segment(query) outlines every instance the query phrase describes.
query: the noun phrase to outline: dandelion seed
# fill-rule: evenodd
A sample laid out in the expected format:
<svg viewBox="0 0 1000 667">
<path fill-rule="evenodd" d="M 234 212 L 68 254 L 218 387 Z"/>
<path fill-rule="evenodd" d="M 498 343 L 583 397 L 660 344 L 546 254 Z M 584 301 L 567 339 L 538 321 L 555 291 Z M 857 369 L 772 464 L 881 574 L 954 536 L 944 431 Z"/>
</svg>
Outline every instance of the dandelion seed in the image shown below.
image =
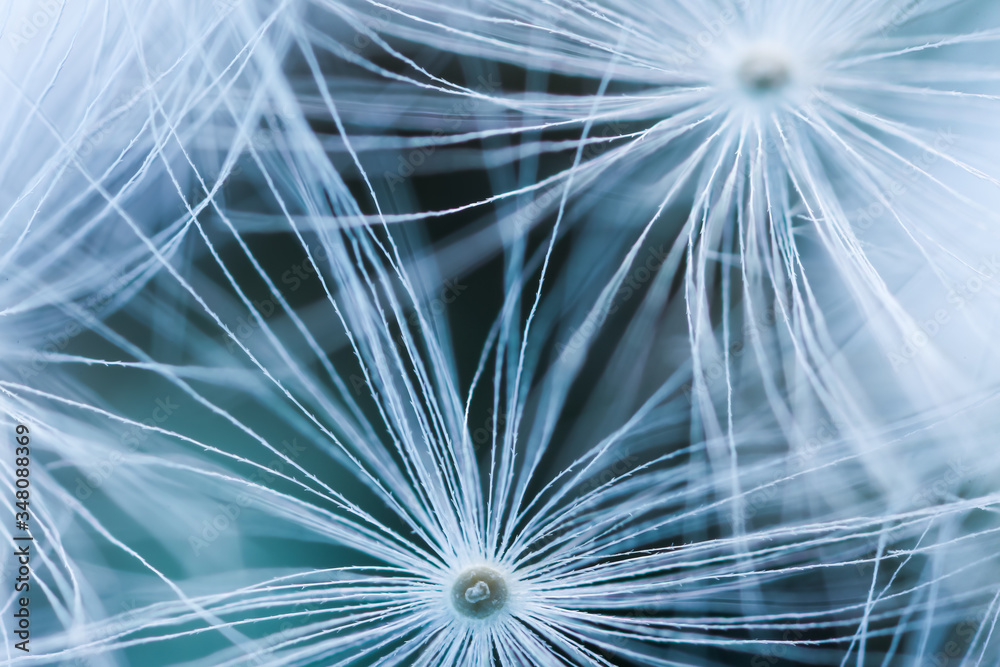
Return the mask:
<svg viewBox="0 0 1000 667">
<path fill-rule="evenodd" d="M 650 321 L 683 300 L 691 355 L 690 398 L 698 427 L 719 445 L 720 484 L 728 485 L 743 441 L 769 441 L 752 430 L 778 428 L 791 451 L 803 451 L 824 422 L 838 423 L 848 445 L 862 451 L 900 423 L 938 423 L 939 407 L 975 403 L 996 393 L 1000 360 L 987 332 L 996 312 L 998 285 L 982 268 L 1000 245 L 995 207 L 998 171 L 983 138 L 994 136 L 998 91 L 990 68 L 996 53 L 995 13 L 974 2 L 913 3 L 903 12 L 893 4 L 830 0 L 805 7 L 778 0 L 750 3 L 712 2 L 699 6 L 666 0 L 643 8 L 614 4 L 598 8 L 577 2 L 538 10 L 518 2 L 472 3 L 457 9 L 415 3 L 390 9 L 384 31 L 469 59 L 501 62 L 529 75 L 548 71 L 577 82 L 587 93 L 492 89 L 483 95 L 441 78 L 428 85 L 419 77 L 369 67 L 418 112 L 399 114 L 396 126 L 419 134 L 438 96 L 481 98 L 509 120 L 449 139 L 454 145 L 489 135 L 523 143 L 521 150 L 486 146 L 484 160 L 496 174 L 514 163 L 533 173 L 539 151 L 555 166 L 541 179 L 508 179 L 509 188 L 463 207 L 398 216 L 392 220 L 427 219 L 510 203 L 499 217 L 515 236 L 556 219 L 556 233 L 602 239 L 571 255 L 566 274 L 583 277 L 566 289 L 601 295 L 593 311 L 577 322 L 573 340 L 597 335 L 620 293 L 636 294 L 637 259 L 651 241 L 666 240 L 666 259 L 644 289 L 641 316 Z M 921 460 L 898 466 L 899 453 L 865 456 L 871 473 L 901 502 L 943 466 L 938 441 L 926 441 Z M 972 443 L 996 427 L 990 416 L 962 420 L 953 414 L 946 442 Z M 971 303 L 955 288 L 971 281 L 986 298 Z M 380 48 L 387 58 L 405 61 L 405 56 L 384 40 Z M 448 145 L 441 138 L 410 139 L 410 145 Z M 772 415 L 765 427 L 758 410 Z"/>
</svg>

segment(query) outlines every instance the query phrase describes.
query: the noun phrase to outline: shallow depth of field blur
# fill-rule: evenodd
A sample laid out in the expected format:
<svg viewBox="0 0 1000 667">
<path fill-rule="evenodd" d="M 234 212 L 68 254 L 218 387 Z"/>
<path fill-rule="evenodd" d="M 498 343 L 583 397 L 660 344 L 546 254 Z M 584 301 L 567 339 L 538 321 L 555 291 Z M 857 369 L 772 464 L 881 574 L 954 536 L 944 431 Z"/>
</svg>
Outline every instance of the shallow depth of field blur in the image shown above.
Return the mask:
<svg viewBox="0 0 1000 667">
<path fill-rule="evenodd" d="M 728 0 L 584 1 L 168 0 L 9 0 L 0 6 L 0 393 L 5 542 L 31 535 L 30 591 L 14 589 L 20 561 L 4 546 L 2 663 L 16 665 L 506 665 L 733 665 L 984 666 L 1000 662 L 995 627 L 1000 616 L 1000 357 L 993 336 L 1000 321 L 1000 8 L 982 0 Z M 30 652 L 24 640 L 15 610 L 30 608 Z M 30 431 L 30 455 L 15 452 L 18 424 Z"/>
</svg>

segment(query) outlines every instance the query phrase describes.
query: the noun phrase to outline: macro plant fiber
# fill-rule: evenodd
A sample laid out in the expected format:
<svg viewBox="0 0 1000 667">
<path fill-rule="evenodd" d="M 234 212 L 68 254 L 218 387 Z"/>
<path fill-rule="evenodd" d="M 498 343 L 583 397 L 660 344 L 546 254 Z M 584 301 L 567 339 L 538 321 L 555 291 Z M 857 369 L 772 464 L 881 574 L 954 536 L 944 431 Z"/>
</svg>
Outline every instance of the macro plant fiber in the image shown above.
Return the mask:
<svg viewBox="0 0 1000 667">
<path fill-rule="evenodd" d="M 0 429 L 31 428 L 31 651 L 16 646 L 16 557 L 3 556 L 2 663 L 14 665 L 369 666 L 986 666 L 1000 663 L 1000 435 L 1000 283 L 1000 7 L 983 0 L 461 0 L 449 4 L 421 0 L 6 0 L 0 13 L 0 327 Z M 15 496 L 14 452 L 0 460 L 4 488 Z M 0 527 L 7 544 L 18 534 L 13 501 Z"/>
</svg>

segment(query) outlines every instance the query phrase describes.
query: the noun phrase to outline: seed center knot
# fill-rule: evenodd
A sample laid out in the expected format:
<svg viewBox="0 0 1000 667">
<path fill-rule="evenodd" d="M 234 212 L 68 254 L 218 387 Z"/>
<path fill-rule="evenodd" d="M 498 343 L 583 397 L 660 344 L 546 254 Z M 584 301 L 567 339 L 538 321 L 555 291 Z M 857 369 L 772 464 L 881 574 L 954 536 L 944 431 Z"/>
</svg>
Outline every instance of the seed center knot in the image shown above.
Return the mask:
<svg viewBox="0 0 1000 667">
<path fill-rule="evenodd" d="M 478 603 L 490 597 L 490 589 L 488 585 L 485 581 L 479 581 L 467 589 L 464 594 L 465 600 L 471 604 Z"/>
<path fill-rule="evenodd" d="M 767 50 L 760 50 L 749 53 L 743 60 L 738 71 L 739 79 L 744 88 L 753 93 L 758 94 L 771 93 L 784 87 L 791 78 L 791 68 L 788 59 L 782 54 Z"/>
<path fill-rule="evenodd" d="M 489 566 L 477 566 L 466 570 L 458 576 L 451 588 L 451 604 L 458 613 L 469 618 L 484 619 L 494 616 L 505 607 L 508 597 L 508 587 L 503 574 Z"/>
</svg>

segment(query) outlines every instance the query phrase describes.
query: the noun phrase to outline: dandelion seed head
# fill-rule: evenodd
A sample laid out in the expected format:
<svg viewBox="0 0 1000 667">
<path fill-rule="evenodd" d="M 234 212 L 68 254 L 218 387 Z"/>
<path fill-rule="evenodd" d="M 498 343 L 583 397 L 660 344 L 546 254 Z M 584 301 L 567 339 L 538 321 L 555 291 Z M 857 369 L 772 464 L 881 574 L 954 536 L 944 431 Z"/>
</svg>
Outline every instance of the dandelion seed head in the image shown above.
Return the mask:
<svg viewBox="0 0 1000 667">
<path fill-rule="evenodd" d="M 481 565 L 465 569 L 452 583 L 450 596 L 452 606 L 457 613 L 465 618 L 483 620 L 495 617 L 507 607 L 509 595 L 509 587 L 506 577 L 495 568 L 485 565 Z"/>
</svg>

